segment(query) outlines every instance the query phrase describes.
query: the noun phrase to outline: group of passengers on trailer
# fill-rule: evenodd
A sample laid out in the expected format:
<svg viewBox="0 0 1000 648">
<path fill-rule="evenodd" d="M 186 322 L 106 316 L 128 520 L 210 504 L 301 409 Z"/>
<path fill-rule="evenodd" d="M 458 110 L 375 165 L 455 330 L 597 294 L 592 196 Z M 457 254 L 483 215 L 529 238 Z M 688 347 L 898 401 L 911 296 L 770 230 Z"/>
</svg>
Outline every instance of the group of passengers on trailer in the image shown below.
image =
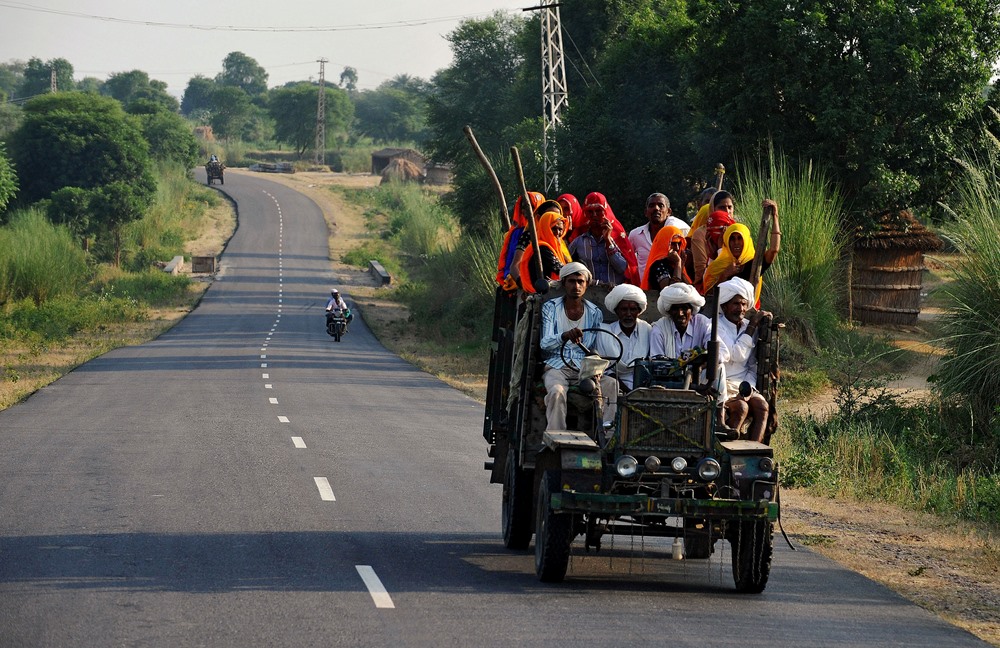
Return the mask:
<svg viewBox="0 0 1000 648">
<path fill-rule="evenodd" d="M 512 225 L 504 237 L 495 278 L 502 289 L 524 295 L 535 293 L 542 280 L 561 283 L 563 295 L 543 303 L 541 339 L 547 430 L 566 429 L 567 389 L 579 379 L 579 367 L 584 354 L 580 344 L 605 356 L 622 356 L 600 379 L 605 427 L 614 422 L 618 393 L 635 387 L 635 361 L 654 358 L 681 359 L 705 351 L 711 338 L 711 320 L 700 312 L 708 293 L 717 287 L 720 316 L 718 320 L 719 379 L 714 388 L 720 407 L 720 423 L 731 430 L 740 430 L 749 421 L 746 439 L 762 442 L 770 404 L 756 388 L 756 347 L 760 322 L 772 315 L 759 307 L 763 276 L 779 252 L 781 235 L 776 202 L 764 200 L 773 215 L 769 243 L 760 260 L 757 281 L 751 284 L 755 247 L 748 227 L 735 221 L 733 195 L 710 187 L 698 196 L 698 212 L 691 224 L 673 215 L 667 196 L 655 192 L 646 199 L 646 223 L 626 233 L 603 193 L 588 193 L 583 205 L 570 193 L 549 201 L 540 193 L 528 192 L 529 210 L 521 197 L 515 203 Z M 606 324 L 601 309 L 583 297 L 594 283 L 611 287 L 603 303 L 618 319 Z M 647 291 L 659 292 L 655 306 L 662 317 L 651 324 L 641 317 L 648 307 Z M 621 349 L 606 336 L 586 329 L 602 328 L 621 342 Z M 533 217 L 537 239 L 537 250 L 530 235 L 528 217 Z"/>
</svg>

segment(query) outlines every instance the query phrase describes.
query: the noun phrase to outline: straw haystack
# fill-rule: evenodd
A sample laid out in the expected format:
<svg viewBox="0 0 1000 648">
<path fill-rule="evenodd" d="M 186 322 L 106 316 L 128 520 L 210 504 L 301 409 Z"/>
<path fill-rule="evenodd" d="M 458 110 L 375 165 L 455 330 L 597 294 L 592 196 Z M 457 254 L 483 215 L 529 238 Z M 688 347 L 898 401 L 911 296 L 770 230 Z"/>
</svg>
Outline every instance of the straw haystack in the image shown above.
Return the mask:
<svg viewBox="0 0 1000 648">
<path fill-rule="evenodd" d="M 408 160 L 400 158 L 394 158 L 386 167 L 383 171 L 381 177 L 381 185 L 391 181 L 408 182 L 422 182 L 424 175 L 420 168 L 415 164 Z"/>
<path fill-rule="evenodd" d="M 925 227 L 907 210 L 883 216 L 873 227 L 857 232 L 853 250 L 853 266 L 851 280 L 851 296 L 854 318 L 864 323 L 881 324 L 914 324 L 920 311 L 920 298 L 924 269 L 924 253 L 940 249 L 943 241 Z"/>
</svg>

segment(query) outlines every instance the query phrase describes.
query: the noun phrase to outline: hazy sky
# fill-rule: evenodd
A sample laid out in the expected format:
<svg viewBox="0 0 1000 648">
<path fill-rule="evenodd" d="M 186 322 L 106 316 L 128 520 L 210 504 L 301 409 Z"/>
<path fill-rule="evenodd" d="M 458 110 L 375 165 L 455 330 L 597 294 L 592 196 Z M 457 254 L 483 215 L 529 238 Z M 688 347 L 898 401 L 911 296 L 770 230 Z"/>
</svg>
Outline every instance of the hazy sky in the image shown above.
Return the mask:
<svg viewBox="0 0 1000 648">
<path fill-rule="evenodd" d="M 318 78 L 319 58 L 326 58 L 325 77 L 336 84 L 345 65 L 358 70 L 358 88 L 369 89 L 402 72 L 427 79 L 451 62 L 451 52 L 444 37 L 464 18 L 483 17 L 495 10 L 519 11 L 522 7 L 537 6 L 539 0 L 429 0 L 423 1 L 371 0 L 0 0 L 0 62 L 37 57 L 43 60 L 65 58 L 73 65 L 76 80 L 88 75 L 104 80 L 111 74 L 139 69 L 168 84 L 170 93 L 180 97 L 189 79 L 199 73 L 214 78 L 228 52 L 240 51 L 255 59 L 268 73 L 269 88 L 290 81 Z"/>
</svg>

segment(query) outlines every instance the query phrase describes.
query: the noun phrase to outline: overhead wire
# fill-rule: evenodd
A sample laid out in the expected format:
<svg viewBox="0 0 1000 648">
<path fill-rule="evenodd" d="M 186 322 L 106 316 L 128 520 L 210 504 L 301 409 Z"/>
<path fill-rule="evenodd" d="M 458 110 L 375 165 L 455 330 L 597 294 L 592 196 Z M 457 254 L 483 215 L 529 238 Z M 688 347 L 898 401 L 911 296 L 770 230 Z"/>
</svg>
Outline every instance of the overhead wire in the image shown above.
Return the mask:
<svg viewBox="0 0 1000 648">
<path fill-rule="evenodd" d="M 362 31 L 420 26 L 486 15 L 482 12 L 420 19 L 391 21 L 378 23 L 362 23 L 350 25 L 270 27 L 224 25 L 211 25 L 188 23 L 176 23 L 129 19 L 33 6 L 29 4 L 7 0 L 0 2 L 0 6 L 12 9 L 124 24 L 179 29 L 189 29 L 206 31 L 253 32 L 280 33 L 285 32 L 329 32 Z"/>
</svg>

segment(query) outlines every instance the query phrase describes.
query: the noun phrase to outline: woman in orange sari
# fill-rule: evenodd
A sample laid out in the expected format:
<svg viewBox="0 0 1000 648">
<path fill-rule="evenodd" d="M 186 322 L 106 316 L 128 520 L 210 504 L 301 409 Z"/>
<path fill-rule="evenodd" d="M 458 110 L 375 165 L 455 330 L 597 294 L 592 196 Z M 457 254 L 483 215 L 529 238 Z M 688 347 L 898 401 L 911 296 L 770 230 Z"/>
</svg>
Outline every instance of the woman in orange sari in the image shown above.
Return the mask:
<svg viewBox="0 0 1000 648">
<path fill-rule="evenodd" d="M 536 210 L 537 233 L 542 269 L 542 276 L 538 272 L 537 261 L 534 260 L 535 250 L 533 245 L 529 243 L 520 261 L 520 273 L 523 289 L 530 293 L 536 292 L 535 285 L 541 277 L 547 280 L 558 280 L 561 268 L 572 261 L 563 238 L 566 227 L 566 219 L 558 202 L 545 200 Z"/>
<path fill-rule="evenodd" d="M 523 197 L 518 197 L 515 203 L 513 212 L 512 225 L 505 235 L 498 260 L 496 282 L 506 290 L 511 291 L 516 290 L 517 286 L 519 262 L 524 246 L 519 244 L 521 238 L 526 235 L 528 223 L 526 213 L 533 212 L 535 208 L 544 201 L 544 196 L 538 192 L 528 192 L 531 205 L 531 209 L 526 211 L 523 207 Z"/>
<path fill-rule="evenodd" d="M 674 283 L 681 282 L 690 284 L 691 280 L 685 269 L 685 260 L 687 253 L 687 240 L 678 228 L 671 226 L 664 226 L 657 234 L 650 249 L 645 273 L 640 287 L 644 290 L 659 290 Z"/>
</svg>

